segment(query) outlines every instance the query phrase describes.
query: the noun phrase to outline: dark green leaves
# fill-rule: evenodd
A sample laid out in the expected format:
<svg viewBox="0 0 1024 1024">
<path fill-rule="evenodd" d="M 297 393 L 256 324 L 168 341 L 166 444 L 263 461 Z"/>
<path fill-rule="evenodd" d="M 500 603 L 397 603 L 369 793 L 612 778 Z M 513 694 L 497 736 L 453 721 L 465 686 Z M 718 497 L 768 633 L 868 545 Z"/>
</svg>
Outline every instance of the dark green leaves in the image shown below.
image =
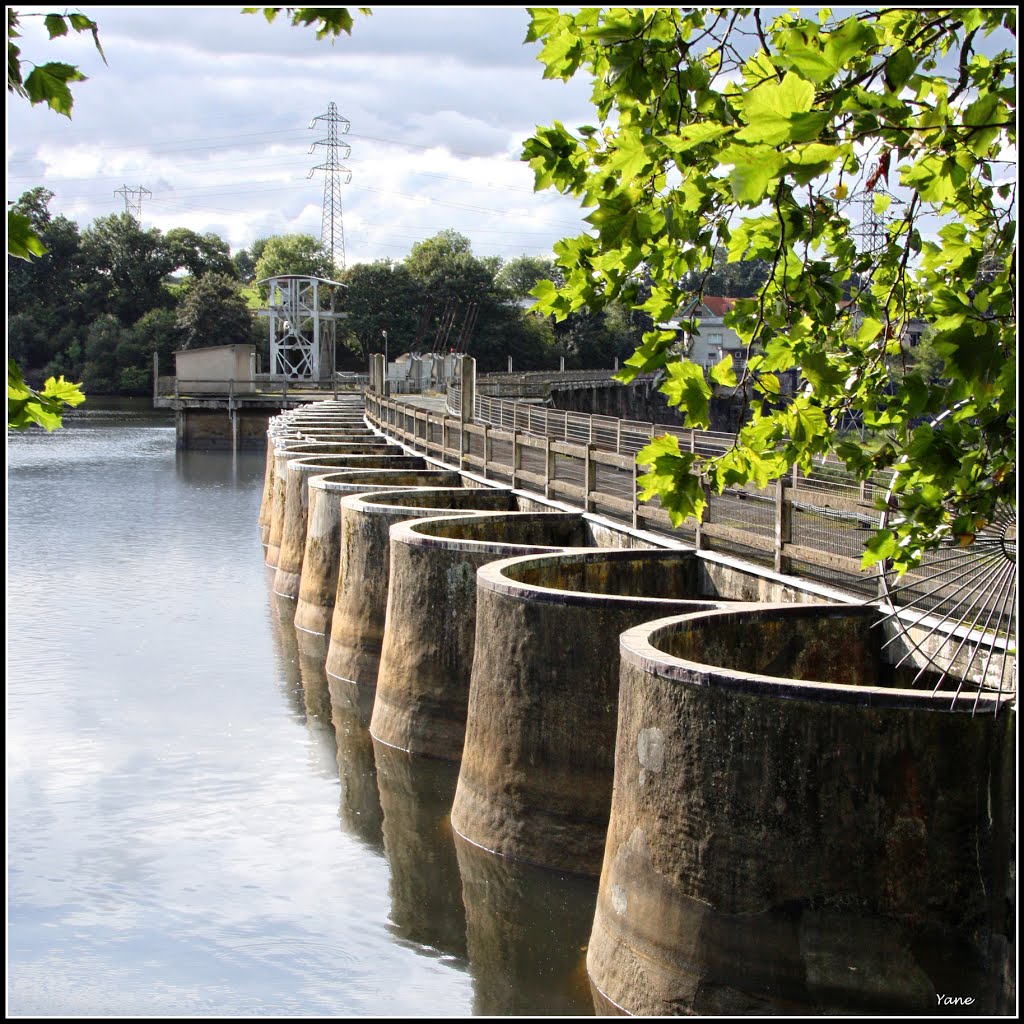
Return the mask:
<svg viewBox="0 0 1024 1024">
<path fill-rule="evenodd" d="M 297 27 L 314 26 L 317 38 L 321 39 L 327 36 L 334 38 L 342 33 L 351 34 L 354 21 L 348 8 L 286 8 L 274 7 L 256 8 L 242 8 L 242 13 L 250 14 L 263 13 L 268 23 L 272 23 L 283 9 L 290 18 L 290 24 Z M 357 8 L 358 12 L 364 16 L 371 16 L 371 8 Z"/>
</svg>

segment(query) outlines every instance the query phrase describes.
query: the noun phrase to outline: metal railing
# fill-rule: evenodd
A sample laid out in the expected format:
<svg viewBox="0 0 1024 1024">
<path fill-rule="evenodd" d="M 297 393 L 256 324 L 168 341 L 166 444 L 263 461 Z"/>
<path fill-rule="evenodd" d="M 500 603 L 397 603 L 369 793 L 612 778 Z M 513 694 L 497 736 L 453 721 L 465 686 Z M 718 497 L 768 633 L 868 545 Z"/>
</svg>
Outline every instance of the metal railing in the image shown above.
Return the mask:
<svg viewBox="0 0 1024 1024">
<path fill-rule="evenodd" d="M 333 377 L 317 381 L 298 381 L 264 374 L 243 380 L 217 378 L 203 379 L 199 378 L 181 379 L 175 376 L 161 376 L 156 379 L 153 398 L 163 400 L 197 399 L 202 400 L 227 400 L 231 402 L 238 400 L 275 398 L 290 399 L 322 399 L 329 395 L 362 390 L 368 382 L 368 375 L 357 373 L 336 373 Z"/>
<path fill-rule="evenodd" d="M 365 393 L 366 415 L 379 429 L 417 451 L 498 482 L 519 487 L 646 530 L 664 533 L 704 549 L 733 553 L 781 572 L 803 575 L 872 596 L 878 595 L 878 576 L 861 571 L 864 531 L 878 524 L 880 514 L 871 497 L 861 496 L 859 484 L 834 482 L 825 489 L 802 474 L 779 480 L 763 490 L 750 485 L 717 494 L 706 489 L 707 510 L 700 525 L 691 520 L 673 528 L 668 511 L 657 501 L 641 501 L 636 454 L 656 433 L 656 424 L 634 423 L 491 399 L 477 399 L 482 421 L 465 423 L 458 417 Z M 731 435 L 666 428 L 680 437 L 680 446 L 710 454 L 725 449 L 732 441 Z"/>
</svg>

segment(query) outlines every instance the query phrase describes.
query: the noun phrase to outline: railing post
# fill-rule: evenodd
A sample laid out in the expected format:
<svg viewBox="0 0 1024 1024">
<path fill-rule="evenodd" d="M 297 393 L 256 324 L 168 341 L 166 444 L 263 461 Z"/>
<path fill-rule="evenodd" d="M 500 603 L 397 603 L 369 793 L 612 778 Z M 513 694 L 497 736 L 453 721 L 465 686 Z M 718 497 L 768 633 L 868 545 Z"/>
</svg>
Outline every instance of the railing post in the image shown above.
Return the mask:
<svg viewBox="0 0 1024 1024">
<path fill-rule="evenodd" d="M 549 435 L 545 434 L 545 448 L 544 446 L 545 460 L 544 492 L 545 498 L 550 497 L 550 489 L 551 481 L 554 476 L 554 462 L 555 456 L 551 450 L 551 439 Z"/>
<path fill-rule="evenodd" d="M 490 438 L 490 424 L 486 423 L 483 426 L 483 477 L 489 478 L 490 450 L 491 441 Z"/>
<path fill-rule="evenodd" d="M 638 486 L 638 465 L 635 456 L 632 462 L 632 526 L 635 530 L 639 525 Z"/>
<path fill-rule="evenodd" d="M 521 465 L 521 450 L 519 442 L 519 434 L 513 429 L 512 444 L 512 471 L 511 484 L 513 488 L 516 488 L 518 483 L 518 476 Z"/>
<path fill-rule="evenodd" d="M 592 504 L 592 495 L 596 488 L 596 464 L 593 459 L 593 452 L 594 446 L 592 442 L 586 445 L 585 450 L 584 473 L 584 512 L 591 512 Z"/>
<path fill-rule="evenodd" d="M 791 559 L 784 554 L 785 548 L 792 540 L 792 503 L 787 492 L 790 484 L 781 476 L 776 482 L 776 489 L 775 499 L 776 505 L 774 545 L 774 567 L 776 572 L 789 574 L 791 566 Z"/>
<path fill-rule="evenodd" d="M 712 522 L 712 511 L 711 490 L 710 486 L 707 482 L 702 480 L 701 485 L 704 492 L 705 502 L 705 508 L 702 517 L 697 520 L 695 531 L 695 546 L 697 550 L 702 550 L 705 546 L 703 534 L 703 525 Z"/>
</svg>

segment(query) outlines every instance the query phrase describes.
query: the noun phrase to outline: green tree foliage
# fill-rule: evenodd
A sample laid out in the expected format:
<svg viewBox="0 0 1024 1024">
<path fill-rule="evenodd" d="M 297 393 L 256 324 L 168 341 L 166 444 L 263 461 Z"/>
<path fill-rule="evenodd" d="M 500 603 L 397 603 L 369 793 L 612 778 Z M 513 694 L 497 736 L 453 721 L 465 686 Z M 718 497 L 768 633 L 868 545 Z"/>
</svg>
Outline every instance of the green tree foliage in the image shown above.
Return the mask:
<svg viewBox="0 0 1024 1024">
<path fill-rule="evenodd" d="M 23 57 L 19 43 L 22 12 L 8 7 L 8 92 L 27 98 L 32 105 L 45 103 L 53 110 L 70 118 L 73 104 L 69 83 L 84 81 L 85 77 L 77 67 L 55 60 L 40 65 Z M 25 385 L 20 367 L 15 363 L 9 365 L 9 427 L 23 428 L 34 422 L 51 429 L 60 426 L 59 411 L 62 403 L 73 406 L 85 400 L 78 385 L 48 381 L 39 393 Z M 47 249 L 45 243 L 33 226 L 31 213 L 8 206 L 7 254 L 25 261 L 45 255 Z M 70 32 L 90 32 L 97 50 L 106 63 L 99 39 L 97 24 L 82 13 L 26 15 L 27 17 L 43 17 L 50 41 L 65 36 Z M 17 415 L 12 415 L 12 402 L 24 404 Z M 16 378 L 13 400 L 11 381 Z M 24 68 L 32 65 L 32 70 L 26 74 Z"/>
<path fill-rule="evenodd" d="M 339 340 L 343 340 L 348 348 L 358 355 L 360 368 L 367 365 L 369 354 L 384 351 L 383 332 L 387 330 L 390 356 L 415 349 L 424 341 L 416 336 L 424 293 L 406 266 L 389 260 L 380 260 L 367 264 L 354 264 L 342 275 L 346 286 L 341 301 L 347 317 L 339 328 Z"/>
<path fill-rule="evenodd" d="M 217 235 L 211 232 L 201 234 L 186 228 L 172 228 L 165 233 L 163 241 L 168 254 L 171 273 L 184 271 L 192 277 L 197 278 L 211 272 L 232 277 L 238 277 L 236 265 L 232 259 L 227 243 Z"/>
<path fill-rule="evenodd" d="M 327 36 L 336 37 L 343 32 L 350 35 L 354 21 L 348 8 L 290 8 L 270 7 L 258 8 L 243 8 L 243 13 L 249 14 L 262 13 L 268 22 L 273 22 L 283 10 L 292 26 L 314 26 L 318 40 Z M 370 16 L 372 12 L 370 8 L 356 8 L 362 16 Z"/>
<path fill-rule="evenodd" d="M 332 263 L 331 256 L 314 236 L 306 234 L 291 234 L 272 237 L 266 240 L 255 265 L 255 280 L 261 281 L 271 277 L 290 275 L 308 276 L 332 279 Z M 267 294 L 264 285 L 263 294 Z"/>
<path fill-rule="evenodd" d="M 8 90 L 26 98 L 33 104 L 45 103 L 53 110 L 70 118 L 73 104 L 69 83 L 85 81 L 85 77 L 77 67 L 58 61 L 36 64 L 21 57 L 21 49 L 15 41 L 20 37 L 21 12 L 8 7 Z M 100 43 L 97 24 L 81 13 L 23 15 L 29 17 L 43 17 L 50 41 L 65 36 L 71 31 L 78 33 L 90 32 L 97 50 L 106 62 Z M 23 67 L 32 63 L 32 71 L 23 75 Z"/>
<path fill-rule="evenodd" d="M 858 477 L 893 469 L 897 521 L 870 542 L 864 562 L 889 558 L 902 570 L 951 533 L 967 542 L 999 503 L 1015 499 L 1016 318 L 1015 127 L 1015 9 L 879 8 L 820 12 L 817 18 L 792 8 L 769 22 L 762 8 L 588 8 L 572 14 L 533 8 L 527 40 L 541 42 L 545 77 L 566 79 L 585 73 L 592 80 L 595 123 L 572 132 L 559 122 L 537 130 L 524 147 L 537 184 L 579 197 L 593 231 L 555 247 L 565 284 L 535 289 L 540 308 L 559 317 L 619 300 L 664 322 L 686 298 L 683 281 L 713 271 L 716 248 L 724 247 L 730 263 L 764 260 L 768 279 L 726 319 L 753 354 L 738 377 L 727 360 L 710 373 L 672 357 L 667 332 L 646 333 L 623 376 L 664 369 L 663 391 L 695 427 L 705 427 L 711 385 L 753 394 L 751 414 L 730 451 L 712 458 L 678 451 L 669 438 L 657 440 L 641 454 L 647 496 L 658 496 L 677 522 L 702 510 L 701 477 L 718 490 L 750 480 L 762 485 L 832 448 Z M 890 387 L 890 361 L 911 318 L 928 319 L 946 375 L 938 380 L 909 372 L 900 388 Z M 879 216 L 890 216 L 885 244 L 872 249 L 857 242 L 864 196 Z M 860 416 L 873 443 L 839 441 L 837 431 L 846 414 Z M 778 373 L 799 367 L 803 386 L 790 398 L 779 395 Z M 642 268 L 651 292 L 643 297 L 636 281 Z M 976 285 L 984 254 L 989 275 Z M 853 302 L 847 313 L 839 305 L 846 291 Z"/>
<path fill-rule="evenodd" d="M 537 257 L 532 257 L 524 255 L 504 263 L 495 275 L 495 285 L 506 292 L 514 299 L 526 299 L 541 280 L 552 280 L 557 273 L 553 260 Z"/>
<path fill-rule="evenodd" d="M 215 273 L 208 273 L 190 281 L 177 312 L 176 323 L 181 335 L 182 347 L 186 349 L 251 342 L 254 334 L 254 318 L 242 294 L 239 283 L 231 276 Z"/>
<path fill-rule="evenodd" d="M 61 417 L 65 406 L 77 406 L 86 399 L 79 385 L 66 382 L 63 377 L 47 379 L 41 389 L 37 391 L 27 385 L 15 361 L 10 359 L 8 365 L 8 429 L 23 429 L 34 423 L 50 431 L 61 426 Z"/>
<path fill-rule="evenodd" d="M 152 308 L 170 304 L 170 297 L 164 286 L 167 277 L 174 268 L 174 260 L 166 248 L 161 232 L 157 228 L 143 229 L 130 214 L 123 212 L 96 219 L 82 234 L 82 261 L 92 272 L 88 286 L 89 300 L 95 308 L 111 313 L 123 324 L 131 324 Z"/>
</svg>

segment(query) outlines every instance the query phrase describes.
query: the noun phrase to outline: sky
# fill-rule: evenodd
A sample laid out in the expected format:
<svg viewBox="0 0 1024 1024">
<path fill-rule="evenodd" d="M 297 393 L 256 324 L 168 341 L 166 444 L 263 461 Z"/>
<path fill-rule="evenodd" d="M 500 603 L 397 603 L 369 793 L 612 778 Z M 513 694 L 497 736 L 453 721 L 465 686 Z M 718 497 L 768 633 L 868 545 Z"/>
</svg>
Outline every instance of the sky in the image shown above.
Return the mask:
<svg viewBox="0 0 1024 1024">
<path fill-rule="evenodd" d="M 521 158 L 523 143 L 538 126 L 561 121 L 571 128 L 593 121 L 589 81 L 544 81 L 538 43 L 524 44 L 529 20 L 525 7 L 414 7 L 373 5 L 371 16 L 356 15 L 352 35 L 318 41 L 311 27 L 291 27 L 283 13 L 272 24 L 237 7 L 83 6 L 80 10 L 98 24 L 106 66 L 88 33 L 49 41 L 37 13 L 57 9 L 22 7 L 22 58 L 39 64 L 56 59 L 78 66 L 89 80 L 73 84 L 74 106 L 71 119 L 9 93 L 7 107 L 7 201 L 40 184 L 55 193 L 49 209 L 86 227 L 97 218 L 126 210 L 124 188 L 141 199 L 142 225 L 165 231 L 176 226 L 220 235 L 236 253 L 259 238 L 296 232 L 322 236 L 325 173 L 310 170 L 327 159 L 326 146 L 309 147 L 326 136 L 325 122 L 309 123 L 333 104 L 350 126 L 337 155 L 352 178 L 340 186 L 345 265 L 406 257 L 414 244 L 449 228 L 468 236 L 477 257 L 550 256 L 554 242 L 585 230 L 578 201 L 552 191 L 535 193 L 533 172 Z"/>
</svg>

